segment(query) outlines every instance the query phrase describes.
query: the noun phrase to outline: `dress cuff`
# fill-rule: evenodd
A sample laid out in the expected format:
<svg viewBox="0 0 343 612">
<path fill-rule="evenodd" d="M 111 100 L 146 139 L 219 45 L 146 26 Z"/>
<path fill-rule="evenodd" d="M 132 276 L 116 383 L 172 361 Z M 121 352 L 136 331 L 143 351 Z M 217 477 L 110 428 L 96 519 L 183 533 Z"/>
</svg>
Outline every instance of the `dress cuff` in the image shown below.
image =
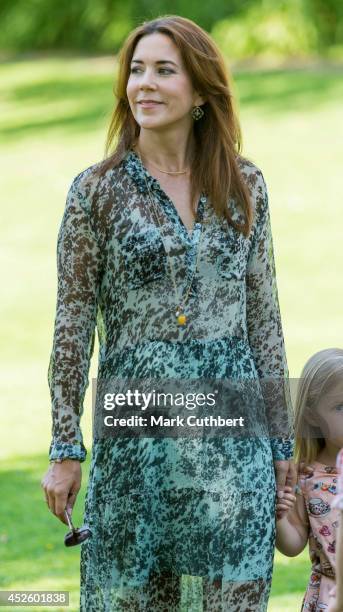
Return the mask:
<svg viewBox="0 0 343 612">
<path fill-rule="evenodd" d="M 283 460 L 289 460 L 293 458 L 294 450 L 294 438 L 271 438 L 271 444 L 273 459 L 274 461 Z"/>
<path fill-rule="evenodd" d="M 56 441 L 52 441 L 49 450 L 49 460 L 62 459 L 74 459 L 84 463 L 87 453 L 87 451 L 83 444 L 79 443 L 73 444 L 63 443 Z"/>
</svg>

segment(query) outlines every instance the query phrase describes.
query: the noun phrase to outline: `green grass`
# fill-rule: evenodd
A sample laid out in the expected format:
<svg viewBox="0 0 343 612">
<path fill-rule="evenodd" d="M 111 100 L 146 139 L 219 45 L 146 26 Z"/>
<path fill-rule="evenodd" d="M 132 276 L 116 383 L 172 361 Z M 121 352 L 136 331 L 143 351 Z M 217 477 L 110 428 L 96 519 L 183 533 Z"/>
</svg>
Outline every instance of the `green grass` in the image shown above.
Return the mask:
<svg viewBox="0 0 343 612">
<path fill-rule="evenodd" d="M 1 556 L 0 590 L 66 590 L 70 592 L 70 605 L 68 610 L 77 611 L 79 603 L 79 571 L 80 547 L 65 548 L 63 543 L 66 527 L 58 521 L 47 510 L 40 484 L 41 478 L 46 469 L 46 458 L 44 454 L 28 456 L 26 455 L 1 461 L 0 484 L 2 501 L 1 506 L 0 546 Z M 270 606 L 270 612 L 294 611 L 296 605 L 300 604 L 308 574 L 307 552 L 294 559 L 289 559 L 277 552 Z M 89 461 L 83 464 L 82 486 L 73 515 L 74 523 L 79 526 L 82 522 L 82 511 L 88 474 Z M 60 611 L 66 608 L 45 608 L 35 607 L 35 610 L 51 609 Z"/>
<path fill-rule="evenodd" d="M 63 541 L 67 528 L 48 511 L 40 484 L 41 477 L 46 470 L 46 454 L 38 455 L 24 456 L 2 461 L 0 479 L 2 500 L 0 536 L 1 556 L 0 590 L 65 590 L 70 592 L 70 604 L 68 610 L 79 610 L 79 567 L 80 547 L 65 548 Z M 83 484 L 73 516 L 73 522 L 79 526 L 82 522 L 82 510 L 88 469 L 83 469 Z M 38 606 L 33 609 L 41 610 L 48 609 Z M 67 608 L 49 607 L 54 610 Z"/>
<path fill-rule="evenodd" d="M 79 585 L 79 549 L 64 549 L 63 540 L 66 528 L 47 511 L 40 481 L 47 467 L 47 454 L 50 441 L 50 403 L 47 382 L 47 369 L 51 347 L 56 298 L 56 238 L 69 185 L 76 174 L 102 157 L 106 130 L 111 109 L 114 64 L 111 58 L 72 58 L 47 57 L 41 59 L 9 62 L 1 66 L 0 92 L 1 134 L 1 189 L 4 206 L 2 218 L 2 274 L 3 298 L 1 303 L 3 360 L 0 372 L 3 409 L 0 442 L 1 471 L 0 589 L 65 589 L 71 592 L 71 612 L 78 609 Z M 235 88 L 239 95 L 245 154 L 263 169 L 269 191 L 280 302 L 291 376 L 298 377 L 305 360 L 315 351 L 328 346 L 343 346 L 341 270 L 343 266 L 343 252 L 341 248 L 341 144 L 343 140 L 340 106 L 343 92 L 342 71 L 323 67 L 305 70 L 242 72 L 235 74 Z M 285 612 L 299 610 L 309 571 L 309 563 L 306 552 L 292 560 L 277 553 L 269 612 Z M 87 448 L 91 447 L 91 401 L 89 389 L 83 419 L 83 430 Z M 75 508 L 75 522 L 80 525 L 88 470 L 88 460 L 83 467 L 83 487 Z M 96 356 L 92 362 L 90 378 L 96 375 Z"/>
</svg>

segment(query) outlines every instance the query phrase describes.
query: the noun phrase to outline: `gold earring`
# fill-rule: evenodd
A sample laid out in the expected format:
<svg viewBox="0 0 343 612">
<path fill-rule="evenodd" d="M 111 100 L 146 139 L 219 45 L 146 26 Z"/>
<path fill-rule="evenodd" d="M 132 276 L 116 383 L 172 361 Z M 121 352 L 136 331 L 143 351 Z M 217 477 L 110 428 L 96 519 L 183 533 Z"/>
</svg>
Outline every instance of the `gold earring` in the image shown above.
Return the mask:
<svg viewBox="0 0 343 612">
<path fill-rule="evenodd" d="M 194 106 L 192 109 L 191 114 L 192 118 L 196 121 L 200 119 L 204 116 L 204 113 L 203 109 L 199 106 Z"/>
</svg>

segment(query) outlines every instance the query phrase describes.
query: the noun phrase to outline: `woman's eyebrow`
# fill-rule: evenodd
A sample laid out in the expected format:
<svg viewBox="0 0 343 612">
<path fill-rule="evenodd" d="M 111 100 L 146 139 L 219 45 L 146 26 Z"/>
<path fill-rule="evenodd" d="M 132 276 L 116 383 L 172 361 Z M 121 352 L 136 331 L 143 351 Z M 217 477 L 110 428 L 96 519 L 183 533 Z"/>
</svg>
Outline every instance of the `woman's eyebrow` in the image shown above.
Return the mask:
<svg viewBox="0 0 343 612">
<path fill-rule="evenodd" d="M 159 64 L 168 64 L 166 63 L 175 64 L 173 65 L 177 66 L 177 64 L 171 60 L 159 60 L 154 63 Z M 145 63 L 143 61 L 138 59 L 135 59 L 130 62 L 132 63 L 137 63 L 141 64 Z"/>
</svg>

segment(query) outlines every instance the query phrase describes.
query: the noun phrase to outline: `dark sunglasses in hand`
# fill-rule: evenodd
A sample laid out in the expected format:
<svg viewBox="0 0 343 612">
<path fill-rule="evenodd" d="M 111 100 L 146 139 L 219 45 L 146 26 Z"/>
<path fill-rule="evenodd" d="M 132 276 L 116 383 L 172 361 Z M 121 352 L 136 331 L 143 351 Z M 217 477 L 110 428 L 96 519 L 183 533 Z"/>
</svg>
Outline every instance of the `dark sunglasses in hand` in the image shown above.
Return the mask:
<svg viewBox="0 0 343 612">
<path fill-rule="evenodd" d="M 72 529 L 66 535 L 64 539 L 64 544 L 68 547 L 77 545 L 81 543 L 87 539 L 92 536 L 91 530 L 85 525 L 80 528 L 75 528 L 72 523 L 71 519 L 66 509 L 65 508 L 64 513 L 66 518 L 70 529 Z"/>
</svg>

